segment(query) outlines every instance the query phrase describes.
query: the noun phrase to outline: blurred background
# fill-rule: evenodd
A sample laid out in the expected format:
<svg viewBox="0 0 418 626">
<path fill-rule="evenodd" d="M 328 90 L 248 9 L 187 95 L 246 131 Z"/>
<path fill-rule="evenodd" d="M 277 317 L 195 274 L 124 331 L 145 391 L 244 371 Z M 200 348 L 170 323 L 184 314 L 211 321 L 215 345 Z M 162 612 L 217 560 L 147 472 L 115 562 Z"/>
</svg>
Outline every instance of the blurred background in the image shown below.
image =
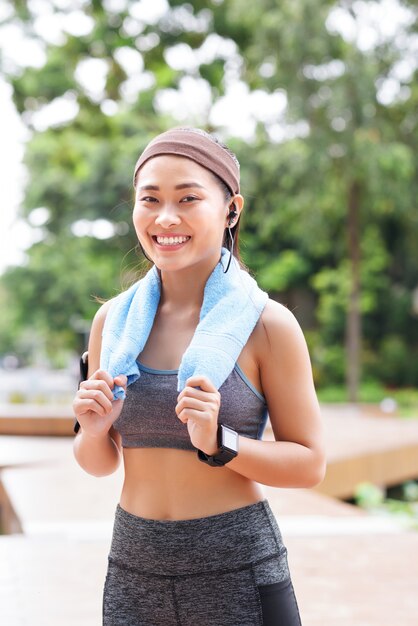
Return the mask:
<svg viewBox="0 0 418 626">
<path fill-rule="evenodd" d="M 418 3 L 412 0 L 257 0 L 189 0 L 5 0 L 0 5 L 0 433 L 6 453 L 0 467 L 29 460 L 21 446 L 25 437 L 55 435 L 71 435 L 71 400 L 77 383 L 79 354 L 86 348 L 91 320 L 98 307 L 97 298 L 109 298 L 133 281 L 143 266 L 131 224 L 132 198 L 131 176 L 137 156 L 154 135 L 174 125 L 199 126 L 215 134 L 235 151 L 241 163 L 242 192 L 247 201 L 242 227 L 242 256 L 262 287 L 293 311 L 304 331 L 310 351 L 316 388 L 327 420 L 329 443 L 329 472 L 321 494 L 405 521 L 410 529 L 418 526 Z M 25 527 L 14 503 L 10 491 L 3 489 L 3 532 Z M 332 624 L 378 624 L 348 615 Z M 306 624 L 326 623 L 318 611 L 307 618 Z M 387 623 L 409 625 L 408 619 L 391 617 Z M 352 463 L 342 468 L 342 457 Z"/>
<path fill-rule="evenodd" d="M 138 154 L 155 134 L 173 125 L 196 125 L 212 131 L 230 144 L 240 158 L 246 207 L 243 255 L 264 289 L 292 309 L 302 323 L 311 349 L 316 385 L 330 399 L 379 400 L 383 388 L 412 388 L 418 384 L 418 266 L 417 87 L 418 42 L 415 1 L 348 2 L 262 1 L 250 5 L 242 0 L 185 3 L 162 0 L 52 1 L 4 2 L 0 8 L 2 137 L 0 352 L 4 363 L 22 366 L 44 363 L 56 368 L 65 367 L 84 348 L 90 321 L 98 306 L 93 296 L 110 297 L 134 275 L 139 263 L 131 221 L 132 200 L 131 171 Z"/>
</svg>

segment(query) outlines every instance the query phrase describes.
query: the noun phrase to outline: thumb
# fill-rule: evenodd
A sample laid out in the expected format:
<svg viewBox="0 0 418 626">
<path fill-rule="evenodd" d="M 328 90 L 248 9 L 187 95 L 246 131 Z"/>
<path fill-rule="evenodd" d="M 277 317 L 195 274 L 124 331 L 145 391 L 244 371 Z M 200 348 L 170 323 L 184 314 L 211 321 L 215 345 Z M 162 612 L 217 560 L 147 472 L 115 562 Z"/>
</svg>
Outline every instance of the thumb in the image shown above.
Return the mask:
<svg viewBox="0 0 418 626">
<path fill-rule="evenodd" d="M 114 384 L 126 388 L 127 384 L 127 380 L 128 380 L 126 375 L 120 374 L 114 378 Z"/>
</svg>

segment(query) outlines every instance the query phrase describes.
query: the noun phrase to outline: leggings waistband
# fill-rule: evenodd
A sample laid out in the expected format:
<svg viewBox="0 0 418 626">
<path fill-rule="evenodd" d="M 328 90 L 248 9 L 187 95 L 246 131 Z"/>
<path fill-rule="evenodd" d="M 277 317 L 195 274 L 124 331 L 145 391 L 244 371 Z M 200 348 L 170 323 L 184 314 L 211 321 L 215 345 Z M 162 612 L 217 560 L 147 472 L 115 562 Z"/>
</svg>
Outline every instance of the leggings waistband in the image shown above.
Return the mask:
<svg viewBox="0 0 418 626">
<path fill-rule="evenodd" d="M 258 563 L 286 550 L 277 522 L 266 499 L 259 502 L 222 513 L 200 518 L 181 520 L 156 520 L 139 517 L 126 511 L 117 504 L 114 528 L 109 560 L 139 570 L 145 573 L 174 576 L 203 572 L 233 570 L 246 566 L 250 563 Z"/>
</svg>

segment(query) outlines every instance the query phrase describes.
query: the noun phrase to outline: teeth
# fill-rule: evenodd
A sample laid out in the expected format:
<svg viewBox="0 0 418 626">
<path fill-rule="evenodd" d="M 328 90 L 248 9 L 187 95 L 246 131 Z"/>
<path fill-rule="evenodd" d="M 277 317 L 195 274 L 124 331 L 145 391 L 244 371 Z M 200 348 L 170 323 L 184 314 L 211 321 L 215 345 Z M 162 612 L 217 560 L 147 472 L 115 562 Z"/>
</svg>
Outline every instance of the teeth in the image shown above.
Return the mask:
<svg viewBox="0 0 418 626">
<path fill-rule="evenodd" d="M 186 242 L 191 237 L 184 237 L 186 236 L 180 237 L 165 237 L 157 236 L 157 242 L 161 245 L 174 245 Z"/>
</svg>

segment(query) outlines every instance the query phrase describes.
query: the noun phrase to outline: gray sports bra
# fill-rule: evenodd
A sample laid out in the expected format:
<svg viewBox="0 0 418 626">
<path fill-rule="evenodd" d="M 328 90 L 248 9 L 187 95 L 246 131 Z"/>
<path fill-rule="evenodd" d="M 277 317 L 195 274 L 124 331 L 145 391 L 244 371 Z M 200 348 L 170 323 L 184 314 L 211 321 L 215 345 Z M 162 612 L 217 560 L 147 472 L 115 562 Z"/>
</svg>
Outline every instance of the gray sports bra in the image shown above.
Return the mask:
<svg viewBox="0 0 418 626">
<path fill-rule="evenodd" d="M 175 412 L 178 394 L 177 387 L 177 370 L 157 370 L 146 367 L 138 362 L 138 366 L 141 371 L 141 377 L 128 387 L 126 398 L 120 415 L 112 426 L 121 434 L 123 447 L 131 448 L 140 447 L 157 447 L 195 450 L 188 433 L 187 426 L 180 421 Z M 237 364 L 220 388 L 221 404 L 218 422 L 229 426 L 244 436 L 255 439 L 261 439 L 267 420 L 267 408 L 265 399 L 250 382 Z"/>
</svg>

